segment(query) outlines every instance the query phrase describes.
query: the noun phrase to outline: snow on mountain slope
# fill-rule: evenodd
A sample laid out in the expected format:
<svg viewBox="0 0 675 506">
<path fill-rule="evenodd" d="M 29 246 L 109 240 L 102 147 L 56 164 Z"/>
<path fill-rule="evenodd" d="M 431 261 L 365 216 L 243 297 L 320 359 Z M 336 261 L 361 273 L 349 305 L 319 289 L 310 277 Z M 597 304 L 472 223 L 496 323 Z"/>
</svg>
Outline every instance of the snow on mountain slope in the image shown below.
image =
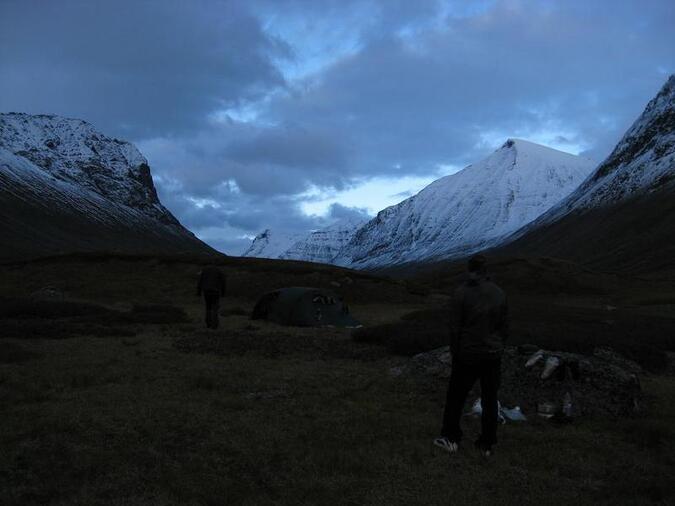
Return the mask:
<svg viewBox="0 0 675 506">
<path fill-rule="evenodd" d="M 247 250 L 243 252 L 241 256 L 246 257 L 251 257 L 277 259 L 295 243 L 303 238 L 304 234 L 294 233 L 284 233 L 274 232 L 270 229 L 266 229 L 261 233 L 256 236 Z"/>
<path fill-rule="evenodd" d="M 628 272 L 648 272 L 674 268 L 675 248 L 675 222 L 672 218 L 675 212 L 675 76 L 671 76 L 663 87 L 625 134 L 613 151 L 573 193 L 535 221 L 513 234 L 500 249 L 504 255 L 526 255 L 553 256 L 582 262 L 595 268 Z"/>
<path fill-rule="evenodd" d="M 32 115 L 16 113 L 0 114 L 0 147 L 26 159 L 45 172 L 59 180 L 73 183 L 80 187 L 93 191 L 118 204 L 130 206 L 165 223 L 178 224 L 177 220 L 160 203 L 154 186 L 147 161 L 133 145 L 127 142 L 108 137 L 96 131 L 92 125 L 81 120 L 49 115 Z"/>
<path fill-rule="evenodd" d="M 131 252 L 196 252 L 209 253 L 214 252 L 183 227 L 158 199 L 147 161 L 132 144 L 105 136 L 83 121 L 55 116 L 9 113 L 0 115 L 0 234 L 8 246 L 1 256 L 6 259 L 16 256 L 40 256 L 55 253 L 100 250 Z"/>
<path fill-rule="evenodd" d="M 584 183 L 566 199 L 543 217 L 542 221 L 550 222 L 573 210 L 583 210 L 615 203 L 641 193 L 654 191 L 675 180 L 675 75 L 672 75 L 659 92 L 648 104 L 642 114 L 633 124 L 625 134 L 613 151 Z"/>
<path fill-rule="evenodd" d="M 485 159 L 458 172 L 435 181 L 414 196 L 384 210 L 357 231 L 355 235 L 334 260 L 335 264 L 358 268 L 375 268 L 409 262 L 422 261 L 465 255 L 495 244 L 545 212 L 575 189 L 589 174 L 595 165 L 593 161 L 522 140 L 509 139 L 504 145 Z"/>
<path fill-rule="evenodd" d="M 278 257 L 282 259 L 300 260 L 321 263 L 331 263 L 342 248 L 348 243 L 359 228 L 367 222 L 357 218 L 352 218 L 339 221 L 333 225 L 312 232 L 307 236 L 293 245 Z"/>
</svg>

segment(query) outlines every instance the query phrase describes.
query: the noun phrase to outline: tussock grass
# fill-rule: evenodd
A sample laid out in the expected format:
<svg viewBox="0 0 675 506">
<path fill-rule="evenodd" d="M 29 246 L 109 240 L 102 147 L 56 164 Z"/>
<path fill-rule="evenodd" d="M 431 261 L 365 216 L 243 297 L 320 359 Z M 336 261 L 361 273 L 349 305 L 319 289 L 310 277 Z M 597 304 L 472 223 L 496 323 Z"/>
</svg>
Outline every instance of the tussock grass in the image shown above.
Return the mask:
<svg viewBox="0 0 675 506">
<path fill-rule="evenodd" d="M 66 339 L 78 336 L 107 337 L 113 336 L 126 337 L 134 337 L 137 332 L 133 328 L 115 325 L 95 324 L 84 322 L 61 320 L 21 320 L 0 320 L 0 338 L 37 339 Z"/>
<path fill-rule="evenodd" d="M 5 342 L 0 347 L 0 364 L 10 364 L 26 362 L 40 357 L 41 354 L 27 349 L 19 344 L 12 342 Z"/>
<path fill-rule="evenodd" d="M 559 428 L 536 418 L 526 424 L 501 426 L 496 457 L 486 462 L 471 450 L 471 442 L 480 429 L 478 419 L 465 418 L 466 443 L 458 455 L 450 457 L 431 446 L 440 422 L 446 384 L 391 377 L 387 372 L 391 362 L 386 356 L 370 361 L 330 359 L 321 347 L 322 338 L 348 348 L 354 345 L 347 339 L 311 334 L 303 329 L 283 336 L 292 343 L 279 354 L 267 352 L 263 335 L 279 329 L 261 325 L 259 344 L 245 353 L 234 353 L 226 346 L 190 354 L 165 346 L 177 337 L 160 333 L 144 335 L 136 348 L 85 337 L 74 347 L 67 341 L 53 342 L 50 353 L 41 358 L 41 368 L 24 369 L 18 364 L 4 371 L 5 379 L 0 385 L 0 400 L 4 408 L 0 464 L 4 504 L 13 505 L 50 502 L 65 504 L 435 504 L 622 504 L 667 503 L 675 498 L 671 481 L 674 417 L 669 400 L 675 392 L 674 379 L 651 377 L 644 386 L 655 401 L 646 419 L 624 421 L 584 420 Z M 207 333 L 193 329 L 189 332 L 202 340 L 208 335 L 227 342 L 229 331 Z"/>
<path fill-rule="evenodd" d="M 184 309 L 175 306 L 163 304 L 134 304 L 130 311 L 113 310 L 102 305 L 78 301 L 33 299 L 25 298 L 9 298 L 5 297 L 0 300 L 0 338 L 31 338 L 61 339 L 79 336 L 107 337 L 112 336 L 127 337 L 136 336 L 137 330 L 131 326 L 144 325 L 180 323 L 188 322 L 189 318 Z"/>
<path fill-rule="evenodd" d="M 74 317 L 85 317 L 98 316 L 110 312 L 110 310 L 102 306 L 87 302 L 26 298 L 14 297 L 16 298 L 4 297 L 0 297 L 0 319 L 12 318 L 15 319 L 52 319 Z"/>
<path fill-rule="evenodd" d="M 222 356 L 236 356 L 247 355 L 274 358 L 315 356 L 325 360 L 336 359 L 363 361 L 371 361 L 383 358 L 387 352 L 377 347 L 367 346 L 349 341 L 345 331 L 336 329 L 331 330 L 299 329 L 287 330 L 275 325 L 269 325 L 264 327 L 249 326 L 227 331 L 198 331 L 174 340 L 173 345 L 176 349 L 188 353 L 212 354 Z"/>
<path fill-rule="evenodd" d="M 3 409 L 0 436 L 0 479 L 3 504 L 211 504 L 256 505 L 339 504 L 352 505 L 439 504 L 561 505 L 578 504 L 672 504 L 675 500 L 674 475 L 675 377 L 651 375 L 642 379 L 647 399 L 645 417 L 629 420 L 582 419 L 561 428 L 534 417 L 526 423 L 501 426 L 495 459 L 484 461 L 469 448 L 480 429 L 477 419 L 465 419 L 466 445 L 453 458 L 435 449 L 430 442 L 438 435 L 446 384 L 430 378 L 392 377 L 390 370 L 408 359 L 392 355 L 385 345 L 351 340 L 348 331 L 337 329 L 294 329 L 261 322 L 251 326 L 245 318 L 224 318 L 218 332 L 201 330 L 202 301 L 193 295 L 198 265 L 112 258 L 95 261 L 44 262 L 8 267 L 0 278 L 0 294 L 28 294 L 51 283 L 64 293 L 114 311 L 95 314 L 72 314 L 66 318 L 3 318 L 0 324 L 59 326 L 94 325 L 109 329 L 115 325 L 102 319 L 120 312 L 147 322 L 171 317 L 180 323 L 119 323 L 137 334 L 132 340 L 110 330 L 106 340 L 82 333 L 69 339 L 0 340 L 0 350 L 10 343 L 40 356 L 4 362 L 0 368 L 0 405 Z M 428 327 L 430 336 L 445 336 L 442 308 L 413 312 L 425 299 L 407 293 L 404 286 L 354 277 L 349 289 L 358 295 L 361 305 L 348 298 L 354 314 L 378 325 L 408 311 L 400 323 L 411 328 Z M 542 295 L 542 301 L 513 300 L 515 339 L 537 343 L 560 336 L 569 316 L 567 331 L 601 328 L 601 320 L 615 318 L 614 329 L 624 326 L 614 315 L 557 308 Z M 249 271 L 238 273 L 235 260 L 223 266 L 231 271 L 230 288 L 239 298 L 224 303 L 244 307 L 267 289 L 306 282 L 328 283 L 336 272 L 294 263 L 275 272 L 274 262 L 248 263 Z M 189 321 L 177 310 L 118 309 L 136 304 L 182 307 Z M 637 333 L 645 315 L 635 312 L 636 326 L 626 325 L 625 339 Z M 378 293 L 391 289 L 395 293 L 378 299 Z"/>
<path fill-rule="evenodd" d="M 354 342 L 378 344 L 385 346 L 389 352 L 400 355 L 410 356 L 449 344 L 448 327 L 441 322 L 433 320 L 402 320 L 402 321 L 357 329 L 353 333 Z"/>
<path fill-rule="evenodd" d="M 233 307 L 229 307 L 225 308 L 220 311 L 220 315 L 224 317 L 235 316 L 250 316 L 252 310 L 248 310 L 240 306 L 235 306 Z"/>
</svg>

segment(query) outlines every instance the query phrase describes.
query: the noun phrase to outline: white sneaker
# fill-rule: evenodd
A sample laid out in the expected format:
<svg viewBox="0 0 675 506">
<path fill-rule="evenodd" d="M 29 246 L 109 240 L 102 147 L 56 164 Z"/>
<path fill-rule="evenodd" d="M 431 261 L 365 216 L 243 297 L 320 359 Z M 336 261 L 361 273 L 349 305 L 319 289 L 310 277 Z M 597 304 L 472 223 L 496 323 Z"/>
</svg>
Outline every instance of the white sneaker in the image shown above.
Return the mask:
<svg viewBox="0 0 675 506">
<path fill-rule="evenodd" d="M 457 442 L 451 441 L 446 437 L 439 437 L 434 440 L 433 444 L 438 447 L 450 453 L 455 453 L 459 450 L 459 446 Z"/>
</svg>

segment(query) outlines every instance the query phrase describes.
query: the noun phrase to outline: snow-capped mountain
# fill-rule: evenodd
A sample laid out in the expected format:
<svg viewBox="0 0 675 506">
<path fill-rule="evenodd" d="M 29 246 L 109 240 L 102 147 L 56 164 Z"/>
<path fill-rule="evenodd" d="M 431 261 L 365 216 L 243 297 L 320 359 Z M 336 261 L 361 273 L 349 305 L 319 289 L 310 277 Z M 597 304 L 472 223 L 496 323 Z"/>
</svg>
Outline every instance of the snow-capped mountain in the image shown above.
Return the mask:
<svg viewBox="0 0 675 506">
<path fill-rule="evenodd" d="M 653 270 L 660 266 L 673 266 L 675 255 L 675 222 L 672 218 L 675 214 L 675 75 L 672 75 L 649 103 L 642 114 L 627 131 L 614 150 L 576 190 L 538 219 L 509 238 L 512 242 L 502 248 L 505 254 L 523 254 L 557 256 L 578 261 L 602 268 L 641 271 Z"/>
<path fill-rule="evenodd" d="M 243 252 L 241 256 L 246 257 L 251 257 L 277 259 L 295 243 L 305 236 L 300 233 L 286 233 L 278 232 L 267 229 L 255 237 L 247 250 Z"/>
<path fill-rule="evenodd" d="M 358 230 L 333 261 L 337 264 L 357 268 L 379 268 L 403 263 L 424 261 L 461 256 L 494 245 L 539 216 L 568 195 L 589 175 L 595 165 L 593 161 L 523 140 L 509 139 L 504 145 L 485 159 L 458 172 L 435 181 L 415 195 L 398 204 L 385 209 Z"/>
<path fill-rule="evenodd" d="M 360 227 L 367 221 L 359 218 L 351 218 L 339 221 L 329 226 L 319 230 L 313 231 L 307 236 L 294 244 L 278 257 L 282 259 L 300 260 L 321 263 L 332 263 L 334 259 L 346 244 L 351 240 L 353 236 Z"/>
<path fill-rule="evenodd" d="M 0 231 L 7 246 L 2 256 L 9 259 L 18 256 L 37 256 L 65 252 L 90 251 L 153 252 L 214 252 L 210 247 L 193 237 L 159 201 L 147 161 L 132 144 L 106 136 L 84 121 L 56 116 L 8 113 L 0 116 Z"/>
<path fill-rule="evenodd" d="M 657 95 L 649 102 L 641 116 L 635 121 L 612 152 L 583 184 L 545 217 L 548 222 L 569 211 L 587 209 L 609 205 L 643 193 L 654 191 L 667 184 L 675 182 L 675 75 L 672 75 Z"/>
</svg>

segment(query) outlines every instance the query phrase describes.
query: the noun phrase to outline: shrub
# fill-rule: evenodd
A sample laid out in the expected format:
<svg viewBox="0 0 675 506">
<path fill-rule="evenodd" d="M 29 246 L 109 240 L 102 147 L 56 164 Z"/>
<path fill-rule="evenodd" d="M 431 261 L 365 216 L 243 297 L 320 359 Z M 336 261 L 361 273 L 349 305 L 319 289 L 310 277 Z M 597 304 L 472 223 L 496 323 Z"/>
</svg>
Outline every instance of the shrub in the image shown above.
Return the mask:
<svg viewBox="0 0 675 506">
<path fill-rule="evenodd" d="M 449 330 L 447 319 L 442 317 L 444 313 L 437 309 L 412 312 L 404 316 L 401 321 L 383 324 L 371 327 L 366 327 L 355 330 L 352 335 L 353 339 L 357 342 L 363 342 L 384 345 L 391 353 L 410 356 L 449 344 Z"/>
</svg>

